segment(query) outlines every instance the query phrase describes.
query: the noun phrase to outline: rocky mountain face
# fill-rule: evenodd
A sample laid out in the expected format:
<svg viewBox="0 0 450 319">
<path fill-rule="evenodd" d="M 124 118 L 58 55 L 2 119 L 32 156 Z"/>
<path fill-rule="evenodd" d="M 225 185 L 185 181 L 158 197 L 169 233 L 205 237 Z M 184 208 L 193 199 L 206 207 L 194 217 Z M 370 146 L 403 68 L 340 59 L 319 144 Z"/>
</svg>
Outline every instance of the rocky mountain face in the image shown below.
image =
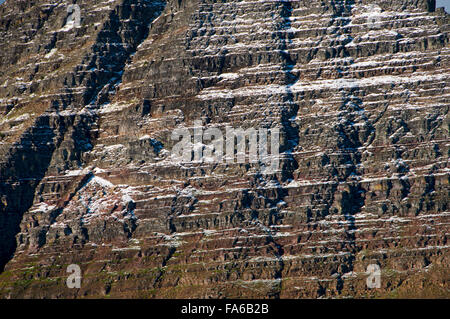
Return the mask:
<svg viewBox="0 0 450 319">
<path fill-rule="evenodd" d="M 79 298 L 102 297 L 139 298 L 241 298 L 450 297 L 449 118 L 450 94 L 449 14 L 435 8 L 434 0 L 331 0 L 315 1 L 111 0 L 53 1 L 7 0 L 0 9 L 0 298 Z M 280 128 L 280 168 L 271 174 L 263 172 L 263 164 L 197 161 L 178 163 L 170 155 L 176 143 L 170 136 L 175 129 L 197 127 L 200 120 L 202 128 Z M 82 284 L 79 290 L 66 287 L 67 267 L 73 263 L 82 267 Z M 381 270 L 380 288 L 367 287 L 368 265 L 378 265 Z M 72 5 L 79 6 L 79 22 Z"/>
</svg>

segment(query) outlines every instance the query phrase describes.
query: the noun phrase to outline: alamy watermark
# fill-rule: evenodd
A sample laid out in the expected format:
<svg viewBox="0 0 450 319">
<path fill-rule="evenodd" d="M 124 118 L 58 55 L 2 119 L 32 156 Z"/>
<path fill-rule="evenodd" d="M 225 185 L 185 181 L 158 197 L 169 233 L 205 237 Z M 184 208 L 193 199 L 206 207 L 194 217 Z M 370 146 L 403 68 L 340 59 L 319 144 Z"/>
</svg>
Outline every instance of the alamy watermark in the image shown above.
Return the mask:
<svg viewBox="0 0 450 319">
<path fill-rule="evenodd" d="M 377 29 L 381 28 L 382 24 L 382 10 L 379 6 L 374 4 L 370 4 L 367 9 L 366 16 L 367 14 L 367 23 L 370 29 Z"/>
<path fill-rule="evenodd" d="M 242 164 L 246 163 L 261 164 L 263 174 L 272 174 L 279 170 L 280 162 L 280 128 L 249 128 L 245 130 L 241 128 L 234 128 L 227 126 L 224 133 L 218 128 L 204 128 L 201 121 L 194 121 L 194 129 L 184 128 L 179 128 L 174 130 L 171 137 L 173 141 L 177 141 L 172 150 L 171 158 L 174 162 L 183 163 L 226 163 L 230 164 L 237 163 Z"/>
<path fill-rule="evenodd" d="M 81 26 L 81 10 L 78 4 L 71 4 L 67 6 L 67 12 L 68 14 L 65 25 L 63 29 L 66 31 L 76 28 Z"/>
<path fill-rule="evenodd" d="M 81 287 L 82 274 L 80 266 L 79 266 L 75 264 L 70 264 L 67 268 L 66 272 L 72 274 L 66 279 L 66 284 L 69 289 L 80 289 Z"/>
<path fill-rule="evenodd" d="M 367 268 L 366 273 L 368 276 L 366 280 L 367 287 L 370 289 L 377 289 L 381 288 L 381 269 L 379 265 L 375 264 L 369 264 Z"/>
</svg>

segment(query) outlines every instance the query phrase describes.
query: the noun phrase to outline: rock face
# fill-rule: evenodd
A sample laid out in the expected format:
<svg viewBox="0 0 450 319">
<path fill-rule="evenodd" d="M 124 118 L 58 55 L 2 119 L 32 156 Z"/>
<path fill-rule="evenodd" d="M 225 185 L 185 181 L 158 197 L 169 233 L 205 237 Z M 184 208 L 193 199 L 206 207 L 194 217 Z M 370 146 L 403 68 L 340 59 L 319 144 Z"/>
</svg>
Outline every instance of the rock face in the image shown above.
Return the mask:
<svg viewBox="0 0 450 319">
<path fill-rule="evenodd" d="M 449 196 L 449 90 L 450 78 L 449 15 L 436 8 L 433 0 L 277 1 L 141 0 L 77 1 L 81 20 L 62 2 L 10 0 L 0 6 L 0 270 L 0 298 L 163 297 L 235 298 L 402 297 L 450 297 Z M 212 163 L 201 161 L 177 164 L 170 155 L 176 142 L 170 138 L 174 129 L 196 127 L 200 120 L 202 128 L 280 128 L 280 169 L 270 174 L 264 173 L 262 163 Z M 80 265 L 83 279 L 80 290 L 66 287 L 67 265 Z M 368 265 L 378 265 L 381 270 L 380 288 L 370 289 L 366 283 Z"/>
</svg>

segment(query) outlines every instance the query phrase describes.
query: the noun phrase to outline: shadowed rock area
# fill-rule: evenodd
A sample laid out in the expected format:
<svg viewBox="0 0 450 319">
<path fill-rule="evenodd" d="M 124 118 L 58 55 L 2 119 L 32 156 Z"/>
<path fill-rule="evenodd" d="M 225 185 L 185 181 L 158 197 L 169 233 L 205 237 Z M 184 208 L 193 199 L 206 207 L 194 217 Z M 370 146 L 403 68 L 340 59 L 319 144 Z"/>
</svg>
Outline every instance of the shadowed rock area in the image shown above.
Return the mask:
<svg viewBox="0 0 450 319">
<path fill-rule="evenodd" d="M 450 297 L 449 196 L 449 88 L 450 77 L 449 16 L 431 0 L 379 0 L 269 1 L 149 0 L 73 1 L 80 9 L 80 25 L 72 23 L 66 2 L 9 0 L 0 6 L 0 298 L 373 298 Z M 178 163 L 169 156 L 176 142 L 170 138 L 175 128 L 194 128 L 199 120 L 204 128 L 280 128 L 280 169 L 267 175 L 263 163 L 212 163 L 205 161 Z M 66 268 L 73 263 L 82 268 L 82 288 L 68 289 Z M 381 270 L 381 288 L 367 288 L 367 266 L 377 264 Z"/>
</svg>

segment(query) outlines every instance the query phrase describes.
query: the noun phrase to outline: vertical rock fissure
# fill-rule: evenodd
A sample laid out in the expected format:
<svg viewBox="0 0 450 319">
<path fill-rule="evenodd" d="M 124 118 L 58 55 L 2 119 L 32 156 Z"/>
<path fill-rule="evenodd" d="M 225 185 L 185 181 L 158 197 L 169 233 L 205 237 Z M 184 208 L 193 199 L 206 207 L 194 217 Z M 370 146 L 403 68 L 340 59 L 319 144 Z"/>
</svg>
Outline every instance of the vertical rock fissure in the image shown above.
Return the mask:
<svg viewBox="0 0 450 319">
<path fill-rule="evenodd" d="M 281 68 L 284 74 L 284 80 L 285 93 L 282 98 L 282 105 L 280 122 L 283 136 L 280 145 L 280 153 L 286 156 L 281 163 L 281 182 L 293 179 L 293 172 L 299 166 L 292 153 L 299 142 L 299 129 L 295 124 L 295 120 L 298 114 L 299 106 L 296 102 L 296 98 L 292 90 L 292 86 L 299 80 L 299 76 L 294 74 L 293 71 L 297 62 L 293 60 L 289 52 L 289 47 L 292 42 L 292 33 L 288 32 L 292 28 L 292 23 L 291 19 L 293 10 L 291 1 L 282 1 L 279 8 L 282 21 L 276 34 L 279 42 L 279 52 L 281 59 Z M 277 298 L 281 297 L 283 282 L 282 280 L 285 263 L 283 259 L 284 251 L 283 247 L 277 241 L 271 230 L 264 227 L 259 220 L 255 220 L 259 225 L 265 229 L 268 235 L 268 239 L 274 246 L 274 253 L 275 257 L 278 261 L 278 267 L 275 272 L 274 279 L 279 280 L 278 290 L 274 293 L 272 297 Z M 277 197 L 271 201 L 274 206 L 275 214 L 279 215 L 281 209 L 275 205 L 284 200 L 288 193 L 281 185 L 276 193 Z"/>
<path fill-rule="evenodd" d="M 338 275 L 336 288 L 339 293 L 343 288 L 342 273 L 350 272 L 354 271 L 354 263 L 357 252 L 355 215 L 360 212 L 364 205 L 363 190 L 359 182 L 361 174 L 358 170 L 358 166 L 361 165 L 361 155 L 359 149 L 364 143 L 361 143 L 359 139 L 360 134 L 354 126 L 355 114 L 364 113 L 362 104 L 362 100 L 357 97 L 360 89 L 358 88 L 348 90 L 342 90 L 342 98 L 343 102 L 338 117 L 338 125 L 337 129 L 338 141 L 338 150 L 342 157 L 340 162 L 344 165 L 350 165 L 346 169 L 345 176 L 338 178 L 339 183 L 349 183 L 346 191 L 340 190 L 341 201 L 340 205 L 342 209 L 341 213 L 345 219 L 344 232 L 349 245 L 345 248 L 350 251 L 350 256 L 346 260 L 346 265 L 342 265 L 341 271 Z M 350 15 L 354 2 L 352 1 L 339 12 L 338 17 L 342 17 Z M 362 115 L 363 121 L 368 122 L 364 115 Z M 345 55 L 345 47 L 342 48 Z M 347 132 L 350 128 L 351 132 Z"/>
</svg>

